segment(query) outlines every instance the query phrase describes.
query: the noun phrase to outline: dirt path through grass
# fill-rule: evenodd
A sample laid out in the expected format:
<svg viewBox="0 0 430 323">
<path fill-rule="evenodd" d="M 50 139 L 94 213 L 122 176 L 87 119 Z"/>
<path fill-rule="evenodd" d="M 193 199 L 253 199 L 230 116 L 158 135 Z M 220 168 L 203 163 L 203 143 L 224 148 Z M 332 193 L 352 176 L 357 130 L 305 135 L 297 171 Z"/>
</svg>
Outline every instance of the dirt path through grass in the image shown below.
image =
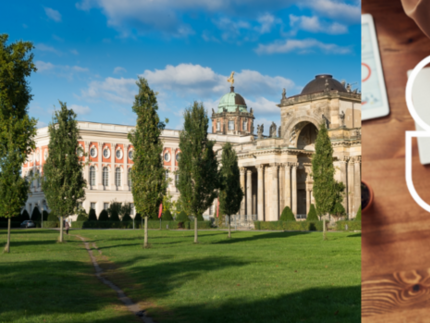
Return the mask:
<svg viewBox="0 0 430 323">
<path fill-rule="evenodd" d="M 119 300 L 121 300 L 128 309 L 130 311 L 142 319 L 143 322 L 148 323 L 154 323 L 154 321 L 149 317 L 145 315 L 145 311 L 140 309 L 139 305 L 135 304 L 120 288 L 104 277 L 102 276 L 103 272 L 102 268 L 98 264 L 93 254 L 88 242 L 82 237 L 78 235 L 74 235 L 83 241 L 86 249 L 87 250 L 96 272 L 95 274 L 98 279 L 106 285 L 115 291 L 118 295 Z M 95 243 L 92 244 L 95 249 L 98 249 Z"/>
</svg>

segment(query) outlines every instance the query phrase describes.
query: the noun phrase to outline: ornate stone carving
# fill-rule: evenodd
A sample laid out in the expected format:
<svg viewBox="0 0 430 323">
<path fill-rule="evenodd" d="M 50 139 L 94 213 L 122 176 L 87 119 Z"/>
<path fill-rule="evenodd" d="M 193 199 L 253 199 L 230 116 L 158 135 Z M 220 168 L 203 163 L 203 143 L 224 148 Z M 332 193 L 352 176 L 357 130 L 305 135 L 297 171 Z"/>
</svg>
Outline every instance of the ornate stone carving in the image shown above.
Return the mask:
<svg viewBox="0 0 430 323">
<path fill-rule="evenodd" d="M 330 86 L 327 78 L 325 81 L 325 85 L 324 92 L 328 93 L 330 90 Z"/>
<path fill-rule="evenodd" d="M 345 114 L 344 111 L 341 111 L 341 114 L 340 112 L 339 117 L 341 121 L 341 127 L 343 128 L 345 127 L 344 122 L 345 118 Z"/>
<path fill-rule="evenodd" d="M 278 132 L 278 137 L 281 138 L 282 138 L 282 126 L 280 126 Z"/>
<path fill-rule="evenodd" d="M 322 114 L 322 118 L 326 124 L 326 127 L 328 130 L 331 122 L 327 119 L 329 118 L 326 118 L 324 114 Z"/>
<path fill-rule="evenodd" d="M 236 72 L 232 71 L 229 78 L 227 79 L 227 83 L 228 81 L 231 85 L 232 87 L 234 84 L 234 75 L 235 73 Z"/>
<path fill-rule="evenodd" d="M 270 137 L 272 138 L 276 138 L 276 131 L 277 127 L 275 123 L 273 121 L 272 124 L 270 127 L 269 134 L 270 132 Z"/>
<path fill-rule="evenodd" d="M 298 132 L 297 125 L 295 125 L 291 131 L 290 135 L 289 142 L 292 143 L 294 142 L 297 136 L 297 130 Z"/>
<path fill-rule="evenodd" d="M 262 139 L 263 137 L 264 128 L 264 124 L 260 125 L 262 126 L 258 125 L 257 126 L 257 137 L 258 139 Z"/>
<path fill-rule="evenodd" d="M 351 85 L 348 83 L 346 87 L 347 92 L 351 92 Z"/>
</svg>

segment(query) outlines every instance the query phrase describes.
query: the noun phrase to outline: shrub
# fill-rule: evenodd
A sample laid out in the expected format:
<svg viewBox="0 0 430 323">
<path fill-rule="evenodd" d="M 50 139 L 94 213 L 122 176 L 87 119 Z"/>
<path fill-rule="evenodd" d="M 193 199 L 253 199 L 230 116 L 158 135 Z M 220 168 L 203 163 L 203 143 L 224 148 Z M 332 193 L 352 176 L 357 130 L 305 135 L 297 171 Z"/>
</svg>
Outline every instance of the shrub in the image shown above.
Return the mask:
<svg viewBox="0 0 430 323">
<path fill-rule="evenodd" d="M 127 213 L 123 216 L 122 221 L 125 222 L 133 221 L 133 220 L 129 214 L 130 213 Z"/>
<path fill-rule="evenodd" d="M 296 221 L 295 217 L 291 209 L 287 206 L 286 206 L 283 211 L 280 218 L 281 221 Z"/>
<path fill-rule="evenodd" d="M 173 221 L 173 218 L 170 211 L 169 210 L 165 211 L 162 215 L 161 219 L 163 220 L 161 221 Z"/>
<path fill-rule="evenodd" d="M 91 208 L 89 213 L 88 220 L 91 221 L 97 221 L 96 213 L 94 209 Z"/>
<path fill-rule="evenodd" d="M 176 220 L 176 221 L 181 222 L 188 222 L 190 221 L 187 215 L 184 211 L 181 211 L 178 216 Z"/>
<path fill-rule="evenodd" d="M 361 221 L 361 205 L 360 205 L 358 210 L 356 216 L 355 220 L 357 221 Z"/>
<path fill-rule="evenodd" d="M 55 213 L 52 211 L 51 211 L 48 216 L 47 221 L 52 222 L 58 222 L 59 220 Z"/>
<path fill-rule="evenodd" d="M 322 231 L 323 228 L 322 221 L 254 221 L 255 230 L 275 230 L 296 231 Z"/>
<path fill-rule="evenodd" d="M 86 211 L 84 209 L 80 208 L 78 211 L 78 216 L 76 221 L 84 221 L 88 220 Z"/>
<path fill-rule="evenodd" d="M 204 219 L 202 215 L 203 214 L 198 214 L 197 217 L 197 221 L 204 221 Z"/>
<path fill-rule="evenodd" d="M 33 210 L 31 218 L 34 221 L 40 221 L 41 219 L 41 214 L 38 207 L 35 207 Z"/>
<path fill-rule="evenodd" d="M 359 221 L 352 221 L 344 220 L 342 221 L 337 221 L 336 224 L 336 230 L 339 231 L 361 231 L 361 222 Z M 346 230 L 346 226 L 347 224 L 347 228 Z"/>
<path fill-rule="evenodd" d="M 28 213 L 27 210 L 25 210 L 20 214 L 19 218 L 19 222 L 20 220 L 21 222 L 27 220 L 31 219 L 30 218 Z"/>
<path fill-rule="evenodd" d="M 311 204 L 308 215 L 307 216 L 307 221 L 316 221 L 320 220 L 318 218 L 314 204 Z"/>
<path fill-rule="evenodd" d="M 106 210 L 102 210 L 100 213 L 98 220 L 99 221 L 109 221 L 109 219 L 108 212 Z"/>
<path fill-rule="evenodd" d="M 110 215 L 109 220 L 112 221 L 120 221 L 118 213 L 116 210 L 112 210 L 110 213 Z"/>
<path fill-rule="evenodd" d="M 49 213 L 45 210 L 42 212 L 43 220 L 43 221 L 47 221 Z"/>
<path fill-rule="evenodd" d="M 136 213 L 135 217 L 134 219 L 135 223 L 140 223 L 142 222 L 142 218 L 140 214 L 141 213 Z"/>
</svg>

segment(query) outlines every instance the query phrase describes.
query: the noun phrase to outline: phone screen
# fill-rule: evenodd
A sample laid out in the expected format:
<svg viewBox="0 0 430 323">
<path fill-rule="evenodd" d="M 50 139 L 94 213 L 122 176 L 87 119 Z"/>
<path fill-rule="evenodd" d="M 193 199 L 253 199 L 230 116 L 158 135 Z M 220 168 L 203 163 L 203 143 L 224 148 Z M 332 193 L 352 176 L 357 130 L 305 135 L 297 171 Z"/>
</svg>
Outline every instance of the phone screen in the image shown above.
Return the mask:
<svg viewBox="0 0 430 323">
<path fill-rule="evenodd" d="M 383 104 L 382 95 L 378 78 L 378 74 L 373 45 L 372 44 L 371 32 L 370 27 L 368 23 L 362 23 L 362 65 L 361 63 L 362 70 L 362 110 L 367 110 L 382 107 Z"/>
</svg>

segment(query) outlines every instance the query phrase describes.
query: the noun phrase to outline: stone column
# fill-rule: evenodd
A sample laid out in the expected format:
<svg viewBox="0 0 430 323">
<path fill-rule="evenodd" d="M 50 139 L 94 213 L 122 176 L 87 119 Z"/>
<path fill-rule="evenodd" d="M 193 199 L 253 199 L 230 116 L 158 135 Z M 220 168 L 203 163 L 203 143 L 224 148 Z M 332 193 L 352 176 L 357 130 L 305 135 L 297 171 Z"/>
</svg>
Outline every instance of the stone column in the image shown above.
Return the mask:
<svg viewBox="0 0 430 323">
<path fill-rule="evenodd" d="M 271 199 L 272 207 L 272 211 L 271 220 L 276 222 L 279 218 L 279 202 L 278 204 L 279 197 L 278 192 L 279 194 L 278 185 L 278 164 L 274 163 L 275 164 L 271 164 L 272 172 L 272 201 Z"/>
<path fill-rule="evenodd" d="M 311 201 L 311 191 L 312 190 L 308 189 L 306 191 L 306 214 L 308 214 L 310 209 Z"/>
<path fill-rule="evenodd" d="M 98 145 L 98 174 L 97 178 L 98 184 L 98 188 L 99 190 L 103 190 L 104 189 L 103 186 L 102 172 L 103 166 L 102 167 L 102 162 L 103 144 L 105 143 L 99 142 Z"/>
<path fill-rule="evenodd" d="M 110 164 L 111 168 L 110 169 L 109 181 L 110 186 L 109 184 L 111 190 L 118 190 L 116 189 L 115 180 L 115 144 L 113 143 L 111 143 L 111 149 Z"/>
<path fill-rule="evenodd" d="M 248 169 L 246 172 L 246 206 L 246 214 L 249 218 L 250 215 L 252 215 L 252 171 Z"/>
<path fill-rule="evenodd" d="M 349 207 L 348 198 L 348 193 L 347 174 L 347 162 L 349 158 L 348 157 L 344 157 L 340 160 L 339 164 L 340 168 L 340 180 L 344 183 L 345 187 L 345 190 L 342 204 L 343 204 L 345 210 L 348 214 Z"/>
<path fill-rule="evenodd" d="M 354 205 L 354 198 L 353 200 L 354 192 L 354 166 L 355 158 L 350 157 L 348 164 L 348 211 L 349 217 L 350 219 L 353 215 Z"/>
<path fill-rule="evenodd" d="M 289 207 L 291 210 L 292 205 L 291 204 L 291 167 L 290 163 L 285 163 L 284 168 L 285 166 L 284 175 L 284 205 Z"/>
<path fill-rule="evenodd" d="M 260 221 L 264 221 L 264 174 L 264 165 L 259 165 L 257 166 L 258 176 L 258 212 L 257 210 L 258 216 L 258 220 Z"/>
<path fill-rule="evenodd" d="M 292 181 L 292 190 L 291 194 L 292 198 L 292 211 L 295 216 L 297 215 L 297 168 L 298 164 L 297 163 L 293 163 L 295 164 L 292 164 L 292 175 L 291 173 Z"/>
<path fill-rule="evenodd" d="M 354 168 L 354 193 L 353 197 L 354 201 L 353 217 L 355 217 L 359 207 L 361 204 L 361 156 L 357 157 L 355 161 Z"/>
<path fill-rule="evenodd" d="M 87 157 L 84 157 L 84 160 L 86 164 L 84 167 L 84 176 L 83 176 L 87 183 L 87 188 L 90 188 L 89 169 L 90 165 L 89 167 L 88 162 L 90 157 L 89 150 L 89 145 L 90 143 L 86 141 L 84 144 L 84 150 L 87 155 Z"/>
<path fill-rule="evenodd" d="M 243 194 L 244 193 L 242 201 L 241 200 L 240 213 L 239 211 L 240 216 L 244 216 L 245 214 L 245 204 L 246 196 L 245 177 L 245 169 L 244 167 L 240 167 L 240 186 L 242 190 Z"/>
</svg>

